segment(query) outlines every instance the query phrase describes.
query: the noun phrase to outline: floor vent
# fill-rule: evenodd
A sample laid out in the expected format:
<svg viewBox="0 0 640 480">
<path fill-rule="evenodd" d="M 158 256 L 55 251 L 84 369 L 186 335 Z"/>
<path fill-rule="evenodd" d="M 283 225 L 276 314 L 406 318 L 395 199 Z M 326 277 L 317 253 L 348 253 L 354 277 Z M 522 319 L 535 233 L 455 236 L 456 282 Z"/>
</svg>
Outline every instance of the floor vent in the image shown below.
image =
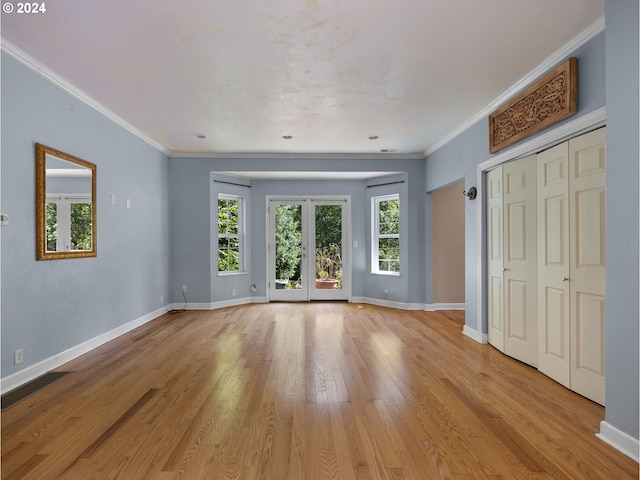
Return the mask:
<svg viewBox="0 0 640 480">
<path fill-rule="evenodd" d="M 63 372 L 49 372 L 9 392 L 1 397 L 1 410 L 3 411 L 13 406 L 19 402 L 25 399 L 47 386 L 62 378 L 72 372 L 67 371 Z"/>
</svg>

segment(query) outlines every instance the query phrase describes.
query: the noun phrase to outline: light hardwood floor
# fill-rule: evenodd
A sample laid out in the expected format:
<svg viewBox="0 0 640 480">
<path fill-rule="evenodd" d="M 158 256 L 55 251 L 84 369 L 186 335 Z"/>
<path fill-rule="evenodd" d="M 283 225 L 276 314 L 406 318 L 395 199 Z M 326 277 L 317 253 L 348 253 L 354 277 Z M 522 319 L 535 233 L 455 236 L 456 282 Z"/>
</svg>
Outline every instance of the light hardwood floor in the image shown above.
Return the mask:
<svg viewBox="0 0 640 480">
<path fill-rule="evenodd" d="M 269 479 L 278 480 L 355 479 L 638 479 L 638 464 L 596 438 L 605 409 L 575 394 L 534 370 L 462 335 L 463 312 L 410 312 L 365 305 L 338 303 L 275 303 L 166 315 L 79 358 L 59 369 L 75 372 L 2 413 L 2 479 Z"/>
</svg>

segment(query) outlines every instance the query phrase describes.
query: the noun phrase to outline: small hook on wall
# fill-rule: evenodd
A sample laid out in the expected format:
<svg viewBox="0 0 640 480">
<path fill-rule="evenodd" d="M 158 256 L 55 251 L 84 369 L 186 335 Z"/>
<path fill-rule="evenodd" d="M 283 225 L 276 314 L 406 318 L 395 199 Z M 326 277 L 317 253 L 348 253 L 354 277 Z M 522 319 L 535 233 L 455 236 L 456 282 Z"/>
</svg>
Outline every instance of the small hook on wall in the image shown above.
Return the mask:
<svg viewBox="0 0 640 480">
<path fill-rule="evenodd" d="M 476 187 L 471 187 L 467 193 L 467 191 L 463 191 L 463 195 L 467 196 L 470 200 L 474 200 L 475 199 L 477 195 L 477 191 Z"/>
</svg>

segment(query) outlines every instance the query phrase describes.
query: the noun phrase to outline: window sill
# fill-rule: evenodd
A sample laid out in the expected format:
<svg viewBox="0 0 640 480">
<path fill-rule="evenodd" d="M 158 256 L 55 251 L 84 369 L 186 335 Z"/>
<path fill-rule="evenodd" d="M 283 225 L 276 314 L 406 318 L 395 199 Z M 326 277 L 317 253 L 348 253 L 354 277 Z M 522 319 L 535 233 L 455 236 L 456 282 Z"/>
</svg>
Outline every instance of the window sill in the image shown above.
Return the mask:
<svg viewBox="0 0 640 480">
<path fill-rule="evenodd" d="M 229 272 L 217 272 L 217 276 L 222 277 L 231 276 L 244 275 L 248 275 L 248 272 L 244 271 L 231 271 Z"/>
<path fill-rule="evenodd" d="M 388 276 L 399 277 L 401 273 L 397 272 L 393 272 L 377 271 L 371 271 L 373 272 L 369 272 L 373 275 L 377 275 Z"/>
</svg>

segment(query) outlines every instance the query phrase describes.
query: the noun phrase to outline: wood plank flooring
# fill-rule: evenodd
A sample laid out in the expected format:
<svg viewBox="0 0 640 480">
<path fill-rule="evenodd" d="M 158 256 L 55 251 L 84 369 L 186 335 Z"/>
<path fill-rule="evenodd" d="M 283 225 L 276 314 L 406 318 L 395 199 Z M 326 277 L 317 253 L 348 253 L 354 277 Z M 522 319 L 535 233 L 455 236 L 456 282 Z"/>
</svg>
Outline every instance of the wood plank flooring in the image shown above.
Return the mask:
<svg viewBox="0 0 640 480">
<path fill-rule="evenodd" d="M 463 312 L 412 312 L 345 303 L 272 303 L 166 315 L 59 368 L 74 372 L 2 413 L 2 479 L 14 479 L 384 479 L 638 479 L 638 464 L 596 438 L 605 409 L 571 392 L 534 370 L 462 335 Z"/>
</svg>

